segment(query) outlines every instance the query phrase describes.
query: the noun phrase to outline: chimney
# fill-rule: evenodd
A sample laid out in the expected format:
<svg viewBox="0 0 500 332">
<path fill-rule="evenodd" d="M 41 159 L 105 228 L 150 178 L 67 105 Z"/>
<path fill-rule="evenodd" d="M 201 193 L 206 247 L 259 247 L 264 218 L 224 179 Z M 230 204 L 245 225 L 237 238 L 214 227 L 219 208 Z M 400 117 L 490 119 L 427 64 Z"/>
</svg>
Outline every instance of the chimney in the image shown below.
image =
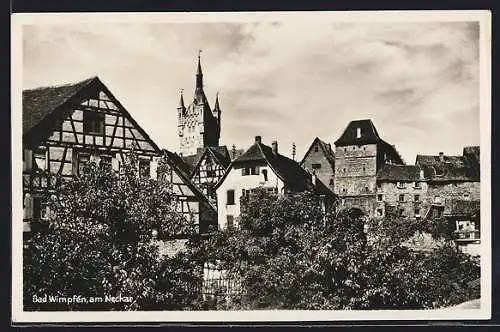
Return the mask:
<svg viewBox="0 0 500 332">
<path fill-rule="evenodd" d="M 255 136 L 255 143 L 259 143 L 260 145 L 261 141 L 261 136 Z"/>
<path fill-rule="evenodd" d="M 444 153 L 443 152 L 439 152 L 439 158 L 442 163 L 444 160 Z"/>
<path fill-rule="evenodd" d="M 273 141 L 272 144 L 272 150 L 273 154 L 277 155 L 278 153 L 278 143 L 277 141 Z"/>
</svg>

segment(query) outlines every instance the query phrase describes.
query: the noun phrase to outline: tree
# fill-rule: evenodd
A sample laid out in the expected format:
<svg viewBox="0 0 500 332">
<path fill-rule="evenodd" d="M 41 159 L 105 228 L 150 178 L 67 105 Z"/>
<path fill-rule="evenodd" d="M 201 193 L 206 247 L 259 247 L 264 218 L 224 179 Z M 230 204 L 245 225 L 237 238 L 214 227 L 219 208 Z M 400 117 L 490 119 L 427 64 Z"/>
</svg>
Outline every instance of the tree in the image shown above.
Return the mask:
<svg viewBox="0 0 500 332">
<path fill-rule="evenodd" d="M 191 305 L 198 295 L 193 290 L 199 281 L 193 271 L 194 267 L 188 264 L 183 256 L 166 257 L 159 254 L 160 240 L 180 233 L 190 236 L 196 233 L 194 226 L 181 217 L 174 209 L 175 202 L 168 183 L 138 176 L 135 152 L 132 152 L 118 174 L 107 168 L 90 163 L 85 168 L 83 175 L 62 183 L 47 199 L 50 212 L 50 221 L 25 244 L 24 257 L 24 300 L 25 310 L 127 310 L 182 309 Z M 33 297 L 73 298 L 64 302 L 35 303 Z M 161 162 L 157 172 L 166 171 L 167 165 Z M 83 302 L 78 303 L 72 296 L 80 296 Z"/>
<path fill-rule="evenodd" d="M 229 296 L 230 304 L 222 303 L 222 308 L 241 309 L 412 309 L 435 308 L 457 303 L 469 298 L 470 294 L 466 281 L 479 276 L 479 265 L 469 257 L 445 245 L 429 252 L 420 252 L 409 249 L 403 242 L 412 235 L 414 224 L 401 233 L 397 231 L 405 221 L 395 218 L 388 220 L 378 228 L 367 220 L 359 210 L 353 209 L 323 214 L 317 196 L 308 192 L 276 196 L 261 190 L 244 200 L 239 221 L 240 229 L 218 233 L 199 246 L 205 254 L 198 256 L 215 263 L 227 271 L 228 275 L 241 281 L 241 293 Z M 367 233 L 366 224 L 372 225 Z"/>
</svg>

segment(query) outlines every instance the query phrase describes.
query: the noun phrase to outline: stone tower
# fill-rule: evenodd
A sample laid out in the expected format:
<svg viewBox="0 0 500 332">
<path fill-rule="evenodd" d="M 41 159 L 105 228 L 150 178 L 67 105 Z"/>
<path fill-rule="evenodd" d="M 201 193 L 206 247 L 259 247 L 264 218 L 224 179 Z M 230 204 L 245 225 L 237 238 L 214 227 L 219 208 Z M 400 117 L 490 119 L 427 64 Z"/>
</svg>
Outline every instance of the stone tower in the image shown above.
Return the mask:
<svg viewBox="0 0 500 332">
<path fill-rule="evenodd" d="M 178 132 L 180 144 L 180 153 L 184 156 L 196 154 L 199 148 L 219 145 L 220 131 L 220 122 L 221 108 L 220 110 L 218 94 L 215 101 L 214 110 L 212 111 L 203 89 L 203 75 L 201 65 L 200 55 L 198 55 L 198 62 L 196 76 L 196 85 L 193 99 L 191 103 L 186 107 L 184 103 L 184 98 L 181 90 L 181 93 L 179 105 L 177 109 L 178 117 Z"/>
<path fill-rule="evenodd" d="M 373 216 L 377 189 L 376 175 L 379 169 L 386 163 L 397 164 L 403 164 L 403 161 L 393 146 L 381 139 L 372 121 L 368 120 L 356 120 L 350 122 L 341 136 L 335 143 L 335 171 L 334 192 L 338 194 L 343 200 L 345 207 L 353 207 L 360 208 L 370 216 Z"/>
</svg>

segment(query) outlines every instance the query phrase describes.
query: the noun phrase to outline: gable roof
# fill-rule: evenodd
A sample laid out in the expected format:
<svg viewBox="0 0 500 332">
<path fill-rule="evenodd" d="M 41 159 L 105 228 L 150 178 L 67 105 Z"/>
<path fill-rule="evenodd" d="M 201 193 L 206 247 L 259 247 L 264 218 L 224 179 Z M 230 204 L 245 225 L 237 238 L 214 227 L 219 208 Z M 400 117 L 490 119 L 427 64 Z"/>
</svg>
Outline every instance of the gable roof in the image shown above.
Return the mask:
<svg viewBox="0 0 500 332">
<path fill-rule="evenodd" d="M 313 147 L 317 144 L 321 147 L 320 148 L 323 152 L 324 156 L 325 156 L 332 167 L 333 169 L 335 162 L 335 155 L 331 147 L 331 145 L 323 141 L 317 137 L 316 137 L 308 149 L 300 163 L 301 167 L 305 161 L 305 160 L 311 151 Z"/>
<path fill-rule="evenodd" d="M 232 161 L 229 167 L 230 170 L 233 166 L 244 165 L 250 162 L 264 162 L 269 165 L 281 180 L 286 184 L 298 190 L 315 190 L 320 193 L 332 196 L 336 195 L 318 179 L 316 179 L 316 185 L 313 184 L 312 176 L 306 171 L 295 161 L 282 155 L 273 153 L 272 148 L 259 142 L 255 142 L 248 150 L 239 157 Z M 215 188 L 218 188 L 230 171 L 228 170 L 215 186 Z"/>
<path fill-rule="evenodd" d="M 362 120 L 355 120 L 350 122 L 347 126 L 340 138 L 335 141 L 335 146 L 357 145 L 370 144 L 374 143 L 378 143 L 381 139 L 373 123 L 370 119 L 366 119 Z M 360 130 L 360 137 L 357 137 L 357 131 L 358 127 Z"/>
<path fill-rule="evenodd" d="M 41 122 L 56 109 L 62 105 L 71 98 L 92 82 L 98 79 L 97 77 L 92 77 L 76 83 L 47 87 L 42 87 L 33 89 L 23 90 L 22 94 L 23 116 L 23 134 L 27 133 Z"/>
<path fill-rule="evenodd" d="M 471 147 L 471 149 L 466 150 L 464 149 L 465 156 L 427 155 L 417 155 L 416 160 L 416 165 L 423 169 L 425 178 L 432 181 L 473 181 L 478 182 L 480 179 L 480 171 L 479 158 L 475 157 L 479 155 L 479 147 Z"/>
<path fill-rule="evenodd" d="M 420 168 L 416 166 L 412 165 L 402 165 L 386 164 L 376 173 L 377 180 L 386 181 L 407 181 L 412 182 L 422 180 L 420 177 Z"/>
<path fill-rule="evenodd" d="M 65 106 L 72 102 L 79 104 L 81 100 L 89 95 L 89 92 L 100 90 L 106 94 L 117 107 L 122 114 L 127 118 L 155 150 L 158 154 L 161 150 L 156 144 L 136 121 L 119 101 L 103 83 L 97 76 L 75 83 L 56 86 L 24 90 L 23 93 L 23 140 L 30 138 L 33 139 L 39 139 L 45 135 L 49 134 L 53 127 L 62 120 L 66 113 L 73 111 L 73 109 Z"/>
<path fill-rule="evenodd" d="M 182 159 L 179 163 L 186 171 L 192 177 L 199 166 L 204 156 L 208 153 L 212 155 L 224 168 L 228 167 L 231 161 L 228 150 L 226 146 L 217 146 L 215 147 L 209 147 L 199 148 L 196 154 L 181 157 L 177 156 Z"/>
</svg>

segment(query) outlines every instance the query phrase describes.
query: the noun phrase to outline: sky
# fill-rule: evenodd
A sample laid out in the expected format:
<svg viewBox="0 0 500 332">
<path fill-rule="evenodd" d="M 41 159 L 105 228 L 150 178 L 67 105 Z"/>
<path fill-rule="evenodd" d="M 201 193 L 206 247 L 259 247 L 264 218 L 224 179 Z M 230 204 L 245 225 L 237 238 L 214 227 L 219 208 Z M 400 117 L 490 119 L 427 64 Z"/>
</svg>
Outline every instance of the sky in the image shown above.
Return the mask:
<svg viewBox="0 0 500 332">
<path fill-rule="evenodd" d="M 280 153 L 291 157 L 293 141 L 297 149 L 296 159 L 300 160 L 316 136 L 333 145 L 351 120 L 372 119 L 381 137 L 395 146 L 407 164 L 413 164 L 417 154 L 436 154 L 461 155 L 464 146 L 479 144 L 479 24 L 474 22 L 360 23 L 340 23 L 319 21 L 305 25 L 282 21 L 247 23 L 155 23 L 45 24 L 23 26 L 23 89 L 76 82 L 97 75 L 155 142 L 162 148 L 179 152 L 176 110 L 182 88 L 186 104 L 192 101 L 198 52 L 202 49 L 201 60 L 203 69 L 205 92 L 212 106 L 218 91 L 222 115 L 221 145 L 246 149 L 252 144 L 256 135 L 262 136 L 263 143 L 270 145 L 273 140 L 278 140 Z"/>
</svg>

